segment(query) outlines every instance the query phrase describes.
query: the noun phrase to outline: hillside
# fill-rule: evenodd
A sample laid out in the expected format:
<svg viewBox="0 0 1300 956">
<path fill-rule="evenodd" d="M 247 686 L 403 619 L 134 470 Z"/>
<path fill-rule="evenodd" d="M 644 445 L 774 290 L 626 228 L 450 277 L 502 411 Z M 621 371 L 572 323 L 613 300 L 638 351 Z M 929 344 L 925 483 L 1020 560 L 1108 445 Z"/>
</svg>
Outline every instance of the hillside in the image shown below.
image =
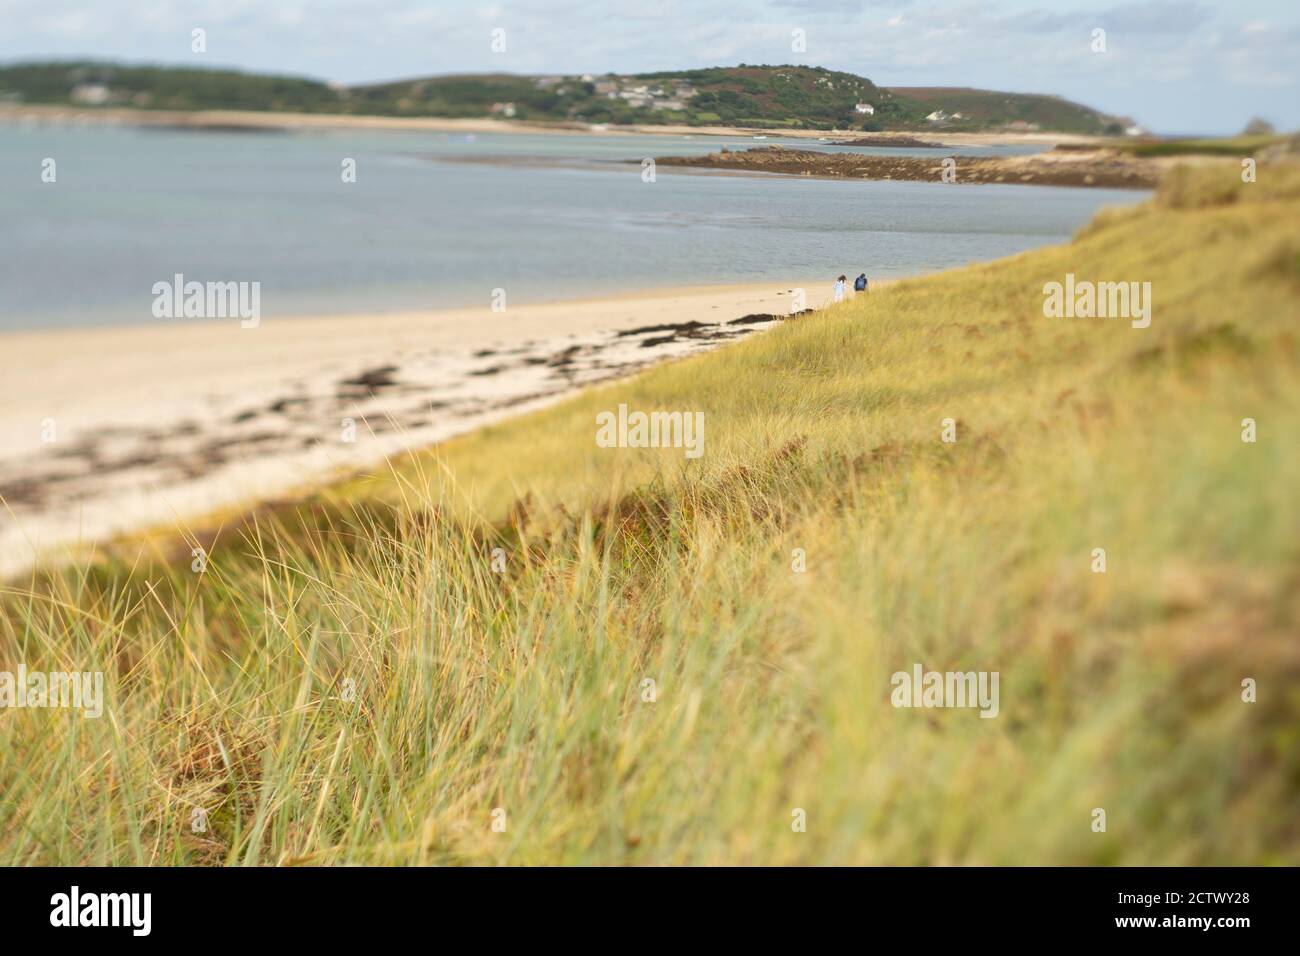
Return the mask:
<svg viewBox="0 0 1300 956">
<path fill-rule="evenodd" d="M 1018 123 L 1027 128 L 1076 133 L 1118 133 L 1124 123 L 1082 106 L 1052 97 L 970 90 L 886 89 L 853 74 L 800 66 L 742 66 L 631 75 L 527 76 L 504 74 L 441 76 L 346 87 L 301 78 L 265 76 L 226 70 L 201 70 L 75 62 L 23 64 L 0 68 L 0 102 L 184 110 L 223 109 L 290 111 L 421 117 L 488 117 L 562 123 L 724 125 L 777 129 L 915 130 L 919 129 L 986 130 Z"/>
<path fill-rule="evenodd" d="M 337 109 L 340 95 L 325 84 L 311 79 L 253 74 L 236 71 L 123 65 L 82 61 L 74 62 L 18 64 L 0 68 L 0 102 L 89 106 L 121 106 L 148 109 L 187 110 L 230 109 L 315 112 Z"/>
<path fill-rule="evenodd" d="M 1099 215 L 1072 243 L 896 284 L 704 356 L 677 362 L 395 462 L 302 502 L 271 504 L 240 518 L 118 543 L 78 568 L 44 573 L 0 594 L 0 663 L 107 672 L 105 717 L 13 713 L 0 721 L 0 864 L 1300 864 L 1294 809 L 1300 799 L 1300 645 L 1299 481 L 1300 169 L 1261 163 L 1258 183 L 1243 184 L 1233 163 L 1176 170 L 1148 203 Z M 915 666 L 1001 673 L 999 715 L 891 707 L 891 674 Z M 619 406 L 704 412 L 705 454 L 597 447 L 595 416 Z M 1067 276 L 1152 283 L 1153 322 L 1044 318 L 1044 285 Z M 1258 422 L 1257 442 L 1242 441 L 1242 419 Z M 1258 681 L 1257 702 L 1242 701 L 1243 679 Z M 195 574 L 191 548 L 203 545 L 209 562 Z M 198 807 L 208 814 L 203 834 L 188 824 Z"/>
<path fill-rule="evenodd" d="M 913 104 L 926 115 L 940 114 L 939 126 L 952 130 L 974 130 L 992 128 L 1006 128 L 1063 132 L 1098 135 L 1113 135 L 1121 133 L 1132 126 L 1132 121 L 1126 118 L 1108 116 L 1090 108 L 1055 96 L 1011 93 L 964 88 L 916 87 L 891 87 L 888 91 L 903 101 Z"/>
</svg>

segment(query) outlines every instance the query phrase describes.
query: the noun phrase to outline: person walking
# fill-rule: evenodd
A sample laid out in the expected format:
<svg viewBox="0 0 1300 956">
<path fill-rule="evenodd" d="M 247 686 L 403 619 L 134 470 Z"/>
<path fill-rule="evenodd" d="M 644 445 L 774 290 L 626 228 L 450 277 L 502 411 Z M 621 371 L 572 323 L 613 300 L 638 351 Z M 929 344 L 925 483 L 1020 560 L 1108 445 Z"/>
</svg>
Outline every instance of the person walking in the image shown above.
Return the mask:
<svg viewBox="0 0 1300 956">
<path fill-rule="evenodd" d="M 868 289 L 868 281 L 865 273 L 861 273 L 855 280 L 854 285 L 855 292 L 866 292 Z"/>
<path fill-rule="evenodd" d="M 833 301 L 838 303 L 843 301 L 845 295 L 847 279 L 846 275 L 840 275 L 835 283 L 833 293 Z"/>
</svg>

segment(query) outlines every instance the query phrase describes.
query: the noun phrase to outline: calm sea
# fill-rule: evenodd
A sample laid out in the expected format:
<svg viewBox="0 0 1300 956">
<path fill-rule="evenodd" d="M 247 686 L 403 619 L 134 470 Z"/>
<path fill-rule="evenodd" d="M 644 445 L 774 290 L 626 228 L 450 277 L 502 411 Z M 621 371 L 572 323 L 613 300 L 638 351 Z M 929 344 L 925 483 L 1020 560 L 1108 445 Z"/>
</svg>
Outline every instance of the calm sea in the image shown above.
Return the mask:
<svg viewBox="0 0 1300 956">
<path fill-rule="evenodd" d="M 260 281 L 263 316 L 424 309 L 490 303 L 494 289 L 505 288 L 510 304 L 657 286 L 854 274 L 882 278 L 922 273 L 1064 241 L 1102 205 L 1138 201 L 1142 193 L 1029 186 L 827 181 L 659 171 L 654 183 L 642 181 L 642 157 L 777 144 L 769 140 L 614 135 L 454 134 L 367 131 L 247 133 L 0 123 L 0 329 L 151 322 L 152 285 L 181 273 L 190 281 Z M 890 150 L 912 155 L 990 155 L 1010 149 Z M 356 182 L 342 182 L 343 160 L 356 160 Z M 42 182 L 42 165 L 53 158 L 56 181 Z"/>
</svg>

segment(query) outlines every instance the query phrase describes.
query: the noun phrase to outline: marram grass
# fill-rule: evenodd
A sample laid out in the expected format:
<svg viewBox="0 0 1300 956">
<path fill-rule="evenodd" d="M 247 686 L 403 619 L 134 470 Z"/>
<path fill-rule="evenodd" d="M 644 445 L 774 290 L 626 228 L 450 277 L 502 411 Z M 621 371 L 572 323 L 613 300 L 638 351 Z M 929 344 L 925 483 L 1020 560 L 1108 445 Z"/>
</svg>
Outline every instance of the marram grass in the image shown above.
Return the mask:
<svg viewBox="0 0 1300 956">
<path fill-rule="evenodd" d="M 675 363 L 405 459 L 297 505 L 261 508 L 241 521 L 120 542 L 76 568 L 42 572 L 0 594 L 0 667 L 106 672 L 105 714 L 95 721 L 70 711 L 0 710 L 0 864 L 1295 864 L 1300 862 L 1300 558 L 1297 333 L 1300 304 L 1300 171 L 1267 165 L 1250 185 L 1228 164 L 1178 173 L 1154 202 L 1101 216 L 1071 244 L 899 284 L 711 354 Z M 625 402 L 632 408 L 705 411 L 705 455 L 595 446 L 595 415 Z M 1139 331 L 1121 319 L 1044 319 L 1042 286 L 1064 277 L 1153 283 L 1153 325 Z M 890 674 L 913 667 L 1000 672 L 1000 713 L 891 707 Z M 191 572 L 193 546 L 208 549 L 207 570 Z M 1106 549 L 1107 572 L 1092 573 L 1092 549 Z M 1256 420 L 1257 442 L 1242 442 L 1242 419 Z M 953 419 L 957 442 L 940 441 L 943 419 Z M 1257 701 L 1242 701 L 1243 679 L 1256 681 Z"/>
</svg>

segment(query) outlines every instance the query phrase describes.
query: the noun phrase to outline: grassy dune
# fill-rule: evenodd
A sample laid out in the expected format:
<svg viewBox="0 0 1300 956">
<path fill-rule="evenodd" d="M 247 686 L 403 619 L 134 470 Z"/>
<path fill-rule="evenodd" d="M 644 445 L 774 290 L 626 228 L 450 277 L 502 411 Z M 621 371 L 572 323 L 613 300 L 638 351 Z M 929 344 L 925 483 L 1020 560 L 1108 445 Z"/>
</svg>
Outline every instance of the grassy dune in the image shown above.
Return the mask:
<svg viewBox="0 0 1300 956">
<path fill-rule="evenodd" d="M 107 672 L 107 709 L 99 721 L 62 711 L 0 711 L 0 863 L 1185 864 L 1300 863 L 1300 508 L 1300 354 L 1300 170 L 1261 166 L 1258 184 L 1240 184 L 1235 167 L 1175 172 L 1151 203 L 1099 216 L 1072 244 L 899 284 L 711 354 L 679 362 L 421 454 L 299 505 L 271 507 L 188 541 L 179 533 L 115 547 L 81 569 L 46 573 L 5 591 L 0 606 L 0 666 Z M 618 406 L 705 411 L 705 454 L 596 447 L 594 415 Z M 892 708 L 889 675 L 919 662 L 928 669 L 1000 672 L 1000 714 L 985 720 L 972 710 Z M 1125 319 L 1045 319 L 1042 286 L 1070 272 L 1081 279 L 1152 282 L 1152 327 L 1134 330 Z M 211 553 L 204 573 L 190 571 L 196 543 Z M 1092 573 L 1093 548 L 1106 549 L 1107 573 Z M 1241 441 L 1245 417 L 1257 420 L 1258 442 Z M 794 809 L 806 810 L 807 832 L 791 831 Z M 1107 811 L 1106 832 L 1092 831 L 1094 807 Z M 1241 700 L 1246 677 L 1257 681 L 1258 701 Z M 943 419 L 954 419 L 957 441 L 942 442 Z M 204 833 L 191 828 L 195 807 L 208 813 Z"/>
</svg>

